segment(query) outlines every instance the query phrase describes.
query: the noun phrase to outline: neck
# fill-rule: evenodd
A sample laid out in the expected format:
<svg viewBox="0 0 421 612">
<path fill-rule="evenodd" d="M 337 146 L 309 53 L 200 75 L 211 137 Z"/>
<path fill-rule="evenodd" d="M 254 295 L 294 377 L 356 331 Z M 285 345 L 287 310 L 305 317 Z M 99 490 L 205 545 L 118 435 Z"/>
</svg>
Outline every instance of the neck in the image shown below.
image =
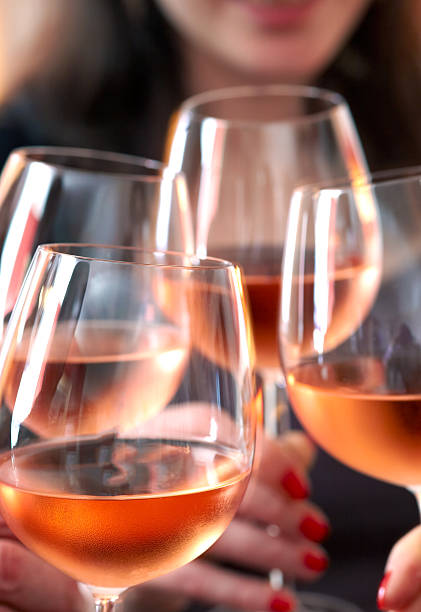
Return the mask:
<svg viewBox="0 0 421 612">
<path fill-rule="evenodd" d="M 282 78 L 282 75 L 269 73 L 261 74 L 239 70 L 234 67 L 228 66 L 218 58 L 202 52 L 199 48 L 184 42 L 182 56 L 184 75 L 184 89 L 186 96 L 190 96 L 207 91 L 227 87 L 246 85 L 257 85 L 277 83 L 293 84 L 292 78 Z"/>
</svg>

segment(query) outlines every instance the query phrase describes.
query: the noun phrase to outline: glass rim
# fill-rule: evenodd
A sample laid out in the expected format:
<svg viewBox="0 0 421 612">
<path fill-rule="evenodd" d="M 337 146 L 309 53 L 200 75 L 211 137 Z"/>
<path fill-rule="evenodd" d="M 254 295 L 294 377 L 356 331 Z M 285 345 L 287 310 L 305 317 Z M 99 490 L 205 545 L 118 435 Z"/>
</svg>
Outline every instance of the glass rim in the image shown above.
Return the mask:
<svg viewBox="0 0 421 612">
<path fill-rule="evenodd" d="M 272 84 L 234 86 L 209 90 L 192 96 L 184 100 L 179 107 L 179 115 L 188 114 L 196 123 L 208 118 L 223 123 L 228 123 L 234 126 L 240 126 L 267 125 L 293 123 L 313 123 L 329 116 L 332 111 L 341 107 L 349 111 L 348 101 L 340 94 L 332 90 L 306 85 Z M 297 98 L 312 100 L 316 99 L 330 103 L 328 108 L 290 118 L 271 120 L 266 122 L 250 119 L 228 119 L 200 112 L 199 107 L 210 102 L 228 101 L 247 97 L 256 99 L 263 96 L 270 97 Z"/>
<path fill-rule="evenodd" d="M 421 165 L 415 165 L 371 172 L 363 173 L 359 174 L 354 177 L 344 177 L 305 184 L 297 185 L 293 192 L 304 192 L 316 194 L 316 193 L 334 191 L 332 190 L 345 192 L 357 188 L 361 189 L 368 188 L 381 188 L 389 185 L 409 183 L 417 180 L 421 181 Z"/>
<path fill-rule="evenodd" d="M 112 151 L 81 147 L 53 146 L 45 146 L 27 146 L 14 148 L 8 156 L 8 160 L 18 156 L 24 164 L 38 164 L 60 170 L 66 170 L 82 174 L 103 174 L 123 180 L 135 180 L 145 182 L 158 182 L 166 171 L 171 171 L 174 176 L 182 172 L 176 172 L 163 162 L 150 158 Z M 76 159 L 104 162 L 109 164 L 133 166 L 133 172 L 125 172 L 111 169 L 107 170 L 99 168 L 93 169 L 70 164 L 68 165 L 57 158 L 68 158 L 69 162 Z M 135 171 L 135 167 L 139 167 L 139 175 Z M 151 172 L 157 174 L 147 174 Z"/>
<path fill-rule="evenodd" d="M 78 260 L 83 261 L 101 262 L 106 263 L 153 268 L 175 269 L 197 271 L 202 270 L 235 270 L 241 267 L 234 263 L 224 259 L 213 257 L 201 257 L 197 255 L 179 251 L 148 249 L 132 246 L 125 246 L 121 245 L 94 243 L 58 242 L 56 243 L 45 243 L 38 245 L 37 252 L 42 252 L 48 255 L 67 257 Z M 155 261 L 129 261 L 122 259 L 112 259 L 105 256 L 98 257 L 80 254 L 76 252 L 79 249 L 90 249 L 94 249 L 121 252 L 134 252 L 154 257 L 158 257 L 168 256 L 182 260 L 181 263 L 170 263 Z M 190 264 L 182 263 L 187 259 L 193 263 Z"/>
</svg>

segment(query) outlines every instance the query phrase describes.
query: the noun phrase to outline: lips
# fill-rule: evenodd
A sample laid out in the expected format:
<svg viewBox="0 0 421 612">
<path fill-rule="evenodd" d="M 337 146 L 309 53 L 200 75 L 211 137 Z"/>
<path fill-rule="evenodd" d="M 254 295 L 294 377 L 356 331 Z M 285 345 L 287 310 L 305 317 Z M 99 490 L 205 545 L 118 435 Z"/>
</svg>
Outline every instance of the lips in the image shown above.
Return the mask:
<svg viewBox="0 0 421 612">
<path fill-rule="evenodd" d="M 249 0 L 249 4 L 260 6 L 293 6 L 304 5 L 308 3 L 308 0 Z"/>
<path fill-rule="evenodd" d="M 234 0 L 249 16 L 257 25 L 270 28 L 298 26 L 305 20 L 318 0 Z"/>
</svg>

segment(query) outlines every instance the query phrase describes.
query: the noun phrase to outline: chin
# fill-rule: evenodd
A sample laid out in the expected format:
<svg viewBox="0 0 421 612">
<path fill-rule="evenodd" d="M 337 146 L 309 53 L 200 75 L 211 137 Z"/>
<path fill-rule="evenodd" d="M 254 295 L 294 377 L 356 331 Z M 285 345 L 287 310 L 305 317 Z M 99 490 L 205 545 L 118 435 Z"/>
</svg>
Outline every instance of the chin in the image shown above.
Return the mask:
<svg viewBox="0 0 421 612">
<path fill-rule="evenodd" d="M 229 57 L 225 54 L 225 63 L 230 63 L 232 68 L 257 82 L 263 82 L 270 81 L 274 82 L 299 83 L 311 84 L 320 74 L 324 72 L 333 60 L 334 50 L 327 45 L 323 46 L 311 45 L 312 50 L 310 54 L 308 41 L 301 38 L 297 40 L 281 41 L 261 41 L 243 40 L 237 46 L 237 51 Z"/>
<path fill-rule="evenodd" d="M 321 64 L 314 65 L 286 63 L 281 64 L 273 62 L 246 62 L 242 61 L 237 63 L 235 67 L 238 71 L 242 73 L 246 81 L 260 83 L 312 84 L 325 69 L 319 65 Z"/>
</svg>

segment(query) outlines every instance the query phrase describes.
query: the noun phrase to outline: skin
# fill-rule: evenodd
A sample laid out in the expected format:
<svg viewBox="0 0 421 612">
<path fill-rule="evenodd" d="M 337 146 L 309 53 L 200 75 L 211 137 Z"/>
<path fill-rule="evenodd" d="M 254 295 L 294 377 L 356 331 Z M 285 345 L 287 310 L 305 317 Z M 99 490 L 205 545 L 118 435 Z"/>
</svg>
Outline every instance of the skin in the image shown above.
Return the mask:
<svg viewBox="0 0 421 612">
<path fill-rule="evenodd" d="M 383 610 L 409 612 L 421 612 L 421 526 L 417 526 L 397 542 L 390 553 L 385 569 L 385 578 L 382 582 L 379 591 L 379 608 Z"/>
<path fill-rule="evenodd" d="M 272 81 L 309 84 L 327 67 L 352 33 L 367 10 L 371 0 L 348 0 L 342 3 L 335 0 L 310 0 L 311 5 L 304 18 L 293 24 L 272 26 L 260 25 L 246 7 L 256 0 L 155 0 L 178 34 L 187 72 L 185 81 L 191 93 L 216 87 L 245 83 Z M 276 4 L 283 4 L 286 0 L 281 0 Z"/>
</svg>

